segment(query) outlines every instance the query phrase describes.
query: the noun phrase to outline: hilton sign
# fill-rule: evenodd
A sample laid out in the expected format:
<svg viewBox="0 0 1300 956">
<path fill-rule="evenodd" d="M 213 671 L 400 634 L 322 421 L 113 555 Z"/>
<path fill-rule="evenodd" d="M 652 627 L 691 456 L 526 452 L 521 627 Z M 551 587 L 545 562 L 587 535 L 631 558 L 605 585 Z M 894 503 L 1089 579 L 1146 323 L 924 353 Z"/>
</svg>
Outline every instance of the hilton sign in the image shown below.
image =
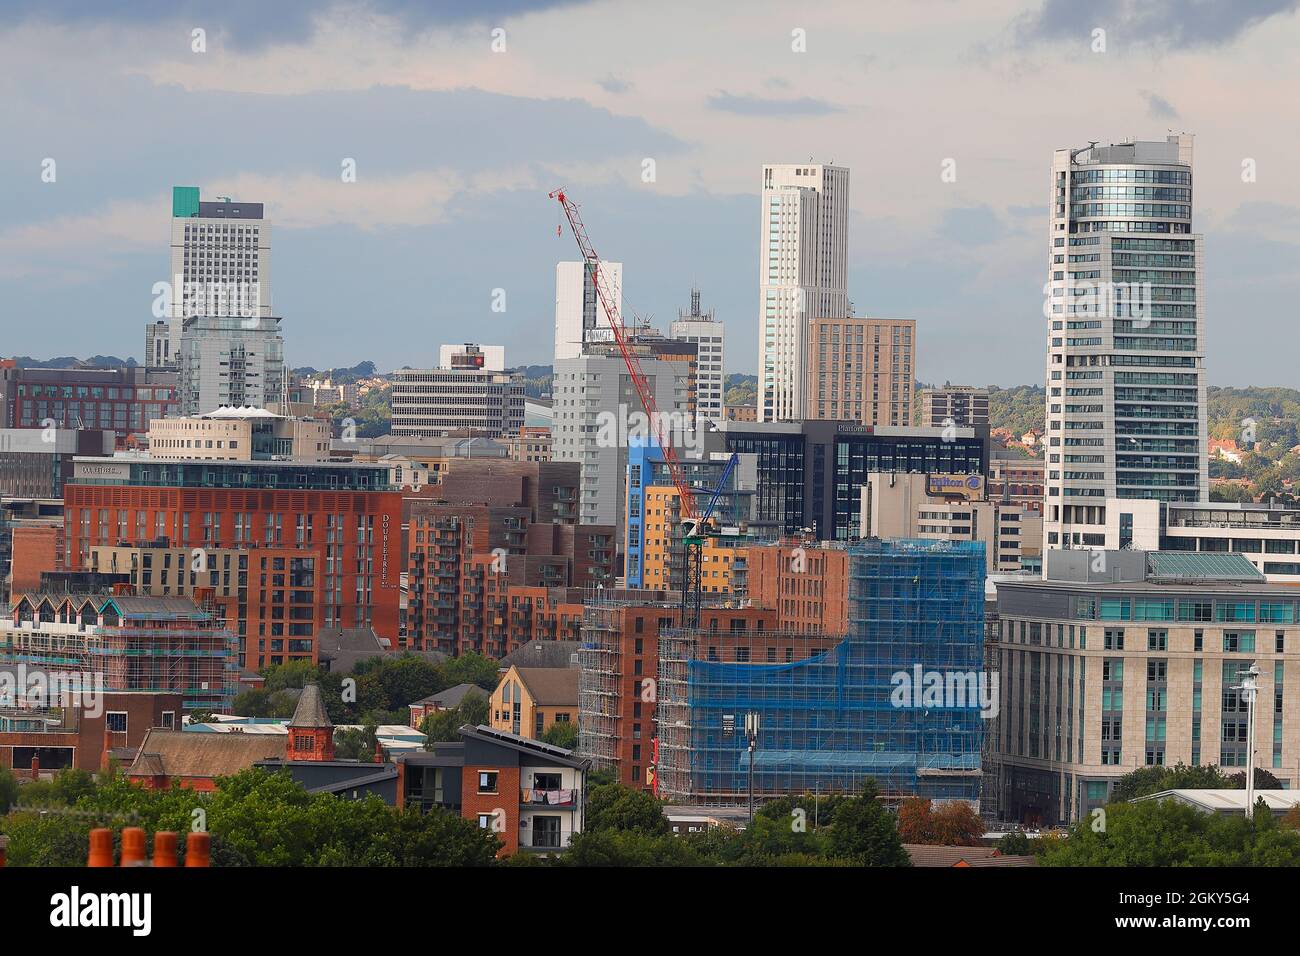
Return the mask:
<svg viewBox="0 0 1300 956">
<path fill-rule="evenodd" d="M 929 497 L 959 497 L 968 500 L 978 500 L 984 497 L 984 477 L 979 475 L 928 475 L 926 491 Z"/>
</svg>

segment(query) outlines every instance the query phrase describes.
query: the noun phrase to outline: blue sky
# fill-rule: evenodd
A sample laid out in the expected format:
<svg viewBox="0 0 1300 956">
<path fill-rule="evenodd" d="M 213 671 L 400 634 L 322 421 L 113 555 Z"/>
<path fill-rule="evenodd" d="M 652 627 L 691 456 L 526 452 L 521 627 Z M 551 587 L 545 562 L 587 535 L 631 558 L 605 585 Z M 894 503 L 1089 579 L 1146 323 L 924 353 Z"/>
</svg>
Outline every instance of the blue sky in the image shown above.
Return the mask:
<svg viewBox="0 0 1300 956">
<path fill-rule="evenodd" d="M 710 4 L 619 2 L 256 2 L 11 0 L 0 15 L 0 92 L 6 131 L 0 150 L 0 354 L 140 354 L 154 283 L 166 279 L 171 185 L 265 203 L 274 225 L 272 292 L 292 364 L 325 367 L 372 359 L 382 368 L 435 363 L 440 342 L 504 343 L 511 364 L 551 361 L 555 262 L 576 252 L 547 190 L 563 184 L 580 203 L 598 252 L 625 263 L 625 304 L 665 325 L 695 282 L 729 328 L 728 370 L 753 372 L 757 354 L 759 175 L 763 162 L 832 161 L 851 167 L 850 295 L 859 314 L 917 318 L 921 379 L 1000 385 L 1042 381 L 1047 175 L 1053 148 L 1184 131 L 1196 133 L 1196 230 L 1205 233 L 1210 383 L 1298 386 L 1291 340 L 1300 275 L 1299 123 L 1300 27 L 1296 0 L 1023 0 Z M 357 182 L 341 182 L 343 159 L 356 160 Z M 41 182 L 44 159 L 56 160 L 56 182 Z M 490 309 L 496 288 L 506 290 L 506 312 Z M 939 177 L 946 159 L 956 160 L 956 182 Z M 205 30 L 206 51 L 193 52 L 193 30 Z M 493 30 L 504 30 L 505 51 L 493 52 Z M 644 160 L 654 160 L 655 181 L 643 182 Z M 1258 170 L 1252 183 L 1240 175 L 1246 159 Z"/>
</svg>

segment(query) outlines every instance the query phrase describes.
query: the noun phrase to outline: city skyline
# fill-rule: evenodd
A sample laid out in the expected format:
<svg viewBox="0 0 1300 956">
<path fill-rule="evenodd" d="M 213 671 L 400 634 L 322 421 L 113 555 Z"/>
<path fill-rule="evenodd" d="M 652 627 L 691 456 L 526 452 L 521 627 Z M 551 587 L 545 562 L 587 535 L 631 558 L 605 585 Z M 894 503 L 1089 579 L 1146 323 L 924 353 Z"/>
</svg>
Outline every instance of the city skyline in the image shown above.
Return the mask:
<svg viewBox="0 0 1300 956">
<path fill-rule="evenodd" d="M 975 11 L 940 3 L 872 12 L 869 22 L 843 7 L 813 12 L 771 4 L 756 18 L 693 10 L 697 30 L 674 30 L 666 18 L 624 3 L 487 4 L 470 19 L 440 11 L 438 25 L 393 4 L 273 16 L 252 40 L 242 6 L 214 17 L 152 10 L 129 30 L 105 26 L 89 6 L 62 5 L 55 14 L 19 3 L 0 28 L 17 148 L 0 159 L 8 223 L 0 231 L 0 293 L 16 315 L 54 316 L 25 326 L 25 354 L 138 354 L 155 282 L 164 281 L 171 186 L 200 182 L 205 201 L 223 195 L 263 203 L 276 227 L 276 305 L 293 365 L 427 365 L 467 321 L 483 326 L 478 339 L 510 343 L 510 365 L 548 363 L 553 342 L 554 265 L 574 256 L 545 191 L 563 183 L 580 203 L 605 256 L 628 265 L 625 305 L 665 328 L 695 284 L 731 333 L 727 372 L 755 373 L 758 310 L 754 236 L 756 180 L 765 162 L 834 162 L 853 171 L 847 292 L 857 315 L 917 319 L 920 381 L 1037 385 L 1041 359 L 1043 156 L 1063 146 L 1188 130 L 1198 137 L 1197 230 L 1206 234 L 1208 384 L 1294 384 L 1283 350 L 1258 350 L 1257 340 L 1286 333 L 1284 304 L 1298 285 L 1295 180 L 1280 174 L 1296 133 L 1278 122 L 1298 27 L 1294 3 L 1238 4 L 1209 13 L 1194 7 L 1168 26 L 1118 2 L 1074 12 L 1064 3 L 1001 3 Z M 221 135 L 176 136 L 161 118 L 197 115 Z M 599 42 L 617 28 L 647 37 L 635 50 Z M 578 38 L 591 55 L 566 63 L 554 54 Z M 1098 93 L 1083 105 L 1060 95 L 1079 82 Z M 205 52 L 192 52 L 192 30 L 205 29 Z M 358 322 L 369 330 L 362 349 L 350 334 Z M 355 183 L 340 178 L 347 159 L 355 161 Z M 492 311 L 496 289 L 505 290 L 505 312 Z M 504 50 L 493 53 L 494 29 L 503 29 Z"/>
</svg>

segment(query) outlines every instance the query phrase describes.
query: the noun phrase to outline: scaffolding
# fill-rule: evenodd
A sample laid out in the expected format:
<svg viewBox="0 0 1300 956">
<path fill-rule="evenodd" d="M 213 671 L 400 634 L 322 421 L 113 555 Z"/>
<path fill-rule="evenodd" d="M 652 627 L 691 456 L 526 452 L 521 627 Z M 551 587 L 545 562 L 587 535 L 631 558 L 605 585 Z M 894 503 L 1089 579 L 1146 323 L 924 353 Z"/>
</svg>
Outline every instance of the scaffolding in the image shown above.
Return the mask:
<svg viewBox="0 0 1300 956">
<path fill-rule="evenodd" d="M 749 757 L 745 715 L 757 713 L 760 727 L 753 759 L 755 796 L 766 797 L 807 792 L 856 792 L 870 776 L 888 799 L 916 795 L 941 800 L 963 800 L 978 806 L 984 731 L 978 695 L 925 700 L 896 697 L 902 673 L 906 682 L 935 675 L 983 674 L 984 546 L 978 543 L 905 540 L 871 541 L 849 545 L 849 632 L 843 635 L 773 632 L 668 631 L 659 637 L 658 792 L 668 799 L 686 803 L 721 804 L 744 801 L 748 791 Z"/>
<path fill-rule="evenodd" d="M 92 675 L 96 684 L 109 691 L 131 691 L 181 694 L 185 709 L 229 710 L 238 684 L 238 637 L 220 624 L 212 607 L 192 605 L 188 599 L 81 595 L 39 600 L 40 610 L 49 611 L 26 616 L 20 607 L 15 619 L 4 622 L 0 659 L 7 663 L 22 664 L 53 674 Z"/>
</svg>

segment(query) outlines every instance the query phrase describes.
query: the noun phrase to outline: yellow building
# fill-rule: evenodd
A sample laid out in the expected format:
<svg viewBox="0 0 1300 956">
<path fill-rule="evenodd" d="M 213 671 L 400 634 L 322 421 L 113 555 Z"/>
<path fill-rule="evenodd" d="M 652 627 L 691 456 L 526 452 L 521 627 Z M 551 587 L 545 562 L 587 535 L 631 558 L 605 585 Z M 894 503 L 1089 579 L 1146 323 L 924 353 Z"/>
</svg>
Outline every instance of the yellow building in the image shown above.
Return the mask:
<svg viewBox="0 0 1300 956">
<path fill-rule="evenodd" d="M 652 589 L 668 589 L 676 586 L 670 562 L 680 561 L 680 513 L 676 488 L 672 486 L 653 486 L 646 489 L 644 518 L 642 524 L 643 586 Z M 701 585 L 703 593 L 743 595 L 746 591 L 745 559 L 746 549 L 733 541 L 721 540 L 706 540 L 703 547 Z"/>
<path fill-rule="evenodd" d="M 578 686 L 579 672 L 577 668 L 522 668 L 513 665 L 503 677 L 491 697 L 489 718 L 492 728 L 538 739 L 554 724 L 570 722 L 576 724 L 578 712 Z"/>
</svg>

